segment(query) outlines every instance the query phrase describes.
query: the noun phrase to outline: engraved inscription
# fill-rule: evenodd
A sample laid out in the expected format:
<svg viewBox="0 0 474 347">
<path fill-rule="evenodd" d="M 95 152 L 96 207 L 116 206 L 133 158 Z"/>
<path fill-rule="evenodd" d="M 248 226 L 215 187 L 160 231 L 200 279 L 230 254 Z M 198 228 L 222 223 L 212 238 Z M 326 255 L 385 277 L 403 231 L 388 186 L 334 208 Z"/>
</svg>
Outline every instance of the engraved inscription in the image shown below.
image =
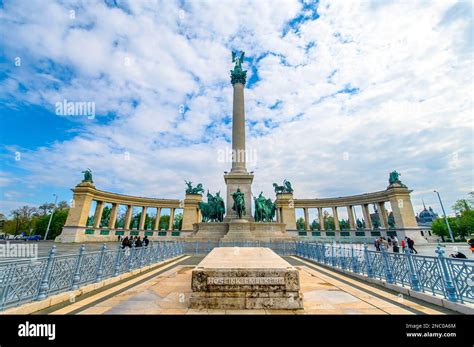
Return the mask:
<svg viewBox="0 0 474 347">
<path fill-rule="evenodd" d="M 207 277 L 207 285 L 284 285 L 286 280 L 282 277 Z"/>
</svg>

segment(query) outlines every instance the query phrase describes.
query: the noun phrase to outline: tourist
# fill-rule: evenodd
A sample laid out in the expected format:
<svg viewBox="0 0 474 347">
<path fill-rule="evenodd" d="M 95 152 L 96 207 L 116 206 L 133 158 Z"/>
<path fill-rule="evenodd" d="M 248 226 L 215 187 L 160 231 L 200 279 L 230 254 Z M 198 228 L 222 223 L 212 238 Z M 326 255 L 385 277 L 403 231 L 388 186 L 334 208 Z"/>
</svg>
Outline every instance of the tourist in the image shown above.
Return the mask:
<svg viewBox="0 0 474 347">
<path fill-rule="evenodd" d="M 465 255 L 462 253 L 458 251 L 453 254 L 450 254 L 450 257 L 457 258 L 465 259 L 467 258 L 466 255 Z"/>
<path fill-rule="evenodd" d="M 141 237 L 138 237 L 135 242 L 135 247 L 140 247 L 142 246 L 142 242 L 140 238 Z"/>
<path fill-rule="evenodd" d="M 417 250 L 414 247 L 414 240 L 413 240 L 409 238 L 407 238 L 407 244 L 410 250 L 410 253 L 413 253 L 418 254 Z"/>
<path fill-rule="evenodd" d="M 384 237 L 381 237 L 381 242 L 383 245 L 385 251 L 388 251 L 389 249 L 389 245 L 387 241 Z"/>
<path fill-rule="evenodd" d="M 399 253 L 399 250 L 398 241 L 395 237 L 392 242 L 392 246 L 394 254 L 395 253 Z"/>
<path fill-rule="evenodd" d="M 387 240 L 388 244 L 388 247 L 391 247 L 392 243 L 392 240 L 390 235 Z"/>
<path fill-rule="evenodd" d="M 376 238 L 374 241 L 374 244 L 376 251 L 380 251 L 380 246 L 379 239 Z"/>
<path fill-rule="evenodd" d="M 474 238 L 472 238 L 468 240 L 467 243 L 469 244 L 471 252 L 474 253 Z"/>
<path fill-rule="evenodd" d="M 405 252 L 406 244 L 406 236 L 404 240 L 403 238 L 401 242 L 402 251 L 403 253 Z"/>
<path fill-rule="evenodd" d="M 122 244 L 122 249 L 124 249 L 126 247 L 130 247 L 130 244 L 128 236 L 127 236 L 123 239 Z"/>
<path fill-rule="evenodd" d="M 147 247 L 149 243 L 149 240 L 147 236 L 144 236 L 143 242 L 145 247 Z"/>
</svg>

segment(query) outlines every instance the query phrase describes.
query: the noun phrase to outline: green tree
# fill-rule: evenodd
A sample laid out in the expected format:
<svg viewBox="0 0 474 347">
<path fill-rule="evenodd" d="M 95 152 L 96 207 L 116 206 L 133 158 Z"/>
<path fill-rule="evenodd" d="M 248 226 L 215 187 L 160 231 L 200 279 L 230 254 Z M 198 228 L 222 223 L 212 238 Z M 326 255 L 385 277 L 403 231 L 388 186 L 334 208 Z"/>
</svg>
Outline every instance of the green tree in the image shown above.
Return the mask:
<svg viewBox="0 0 474 347">
<path fill-rule="evenodd" d="M 183 215 L 182 213 L 179 213 L 174 216 L 173 230 L 180 230 L 182 229 Z"/>
<path fill-rule="evenodd" d="M 470 192 L 467 199 L 460 199 L 456 201 L 452 207 L 452 208 L 456 213 L 457 215 L 461 214 L 466 211 L 472 210 L 474 207 L 474 192 Z"/>
<path fill-rule="evenodd" d="M 101 218 L 100 227 L 108 227 L 109 222 L 111 213 L 111 207 L 107 206 L 106 205 L 103 209 Z"/>
<path fill-rule="evenodd" d="M 48 239 L 53 239 L 58 236 L 61 232 L 64 225 L 66 221 L 69 209 L 63 209 L 61 210 L 55 210 L 51 222 L 50 229 L 48 233 Z M 50 217 L 50 215 L 46 215 L 38 217 L 35 223 L 35 234 L 40 235 L 44 237 Z"/>
<path fill-rule="evenodd" d="M 159 228 L 161 230 L 168 230 L 169 223 L 170 219 L 170 216 L 168 215 L 164 215 L 160 217 Z"/>
</svg>

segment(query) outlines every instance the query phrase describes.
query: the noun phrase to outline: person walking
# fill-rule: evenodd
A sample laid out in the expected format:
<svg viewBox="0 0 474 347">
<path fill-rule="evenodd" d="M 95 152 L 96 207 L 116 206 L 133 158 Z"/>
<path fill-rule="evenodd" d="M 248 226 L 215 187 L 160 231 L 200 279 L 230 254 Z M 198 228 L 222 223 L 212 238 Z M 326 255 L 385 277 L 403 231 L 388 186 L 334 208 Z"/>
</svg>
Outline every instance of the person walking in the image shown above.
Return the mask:
<svg viewBox="0 0 474 347">
<path fill-rule="evenodd" d="M 142 247 L 142 242 L 139 235 L 135 242 L 135 247 Z"/>
<path fill-rule="evenodd" d="M 406 244 L 406 236 L 404 240 L 403 238 L 401 242 L 402 251 L 403 253 L 405 252 Z"/>
<path fill-rule="evenodd" d="M 390 250 L 389 249 L 389 245 L 387 240 L 383 237 L 381 237 L 381 243 L 383 244 L 385 252 L 386 251 Z"/>
<path fill-rule="evenodd" d="M 417 250 L 414 247 L 414 240 L 413 240 L 409 238 L 407 238 L 407 243 L 410 250 L 410 253 L 413 253 L 418 254 Z"/>
<path fill-rule="evenodd" d="M 149 243 L 149 240 L 147 236 L 144 236 L 143 242 L 145 247 L 147 247 Z"/>
<path fill-rule="evenodd" d="M 122 241 L 121 248 L 124 249 L 126 247 L 130 247 L 129 240 L 128 236 L 126 236 Z"/>
</svg>

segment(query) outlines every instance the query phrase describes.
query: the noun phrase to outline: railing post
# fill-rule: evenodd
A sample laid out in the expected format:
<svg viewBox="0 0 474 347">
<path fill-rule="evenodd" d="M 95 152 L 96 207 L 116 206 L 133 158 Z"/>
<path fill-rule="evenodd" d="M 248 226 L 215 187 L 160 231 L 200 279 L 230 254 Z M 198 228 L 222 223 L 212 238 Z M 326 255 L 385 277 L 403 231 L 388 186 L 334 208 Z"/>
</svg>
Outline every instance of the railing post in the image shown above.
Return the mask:
<svg viewBox="0 0 474 347">
<path fill-rule="evenodd" d="M 367 273 L 369 278 L 373 278 L 374 277 L 373 270 L 372 266 L 370 262 L 370 257 L 367 245 L 368 244 L 364 244 L 364 256 L 367 269 Z"/>
<path fill-rule="evenodd" d="M 38 301 L 44 299 L 48 296 L 49 283 L 51 270 L 55 255 L 56 251 L 56 247 L 54 244 L 49 253 L 45 271 L 44 271 L 39 291 L 37 298 Z"/>
<path fill-rule="evenodd" d="M 405 252 L 405 258 L 408 264 L 408 266 L 410 274 L 410 278 L 411 288 L 415 291 L 421 291 L 418 278 L 416 272 L 412 257 L 409 251 L 409 247 L 405 247 L 404 254 Z"/>
<path fill-rule="evenodd" d="M 100 257 L 99 259 L 98 268 L 96 274 L 96 278 L 95 282 L 99 282 L 102 278 L 103 272 L 103 263 L 105 255 L 107 248 L 106 244 L 104 243 L 101 249 Z"/>
<path fill-rule="evenodd" d="M 351 243 L 351 248 L 352 266 L 352 270 L 354 273 L 358 273 L 359 272 L 358 267 L 358 259 L 355 255 L 354 249 L 354 245 L 352 244 Z"/>
<path fill-rule="evenodd" d="M 132 268 L 132 265 L 134 253 L 135 246 L 133 244 L 132 246 L 129 250 L 130 252 L 128 264 L 127 271 L 130 272 Z"/>
<path fill-rule="evenodd" d="M 445 288 L 448 300 L 453 302 L 457 302 L 458 300 L 455 288 L 446 264 L 446 261 L 444 255 L 444 249 L 442 249 L 440 244 L 438 244 L 437 249 L 435 252 L 438 254 L 438 260 L 441 266 L 441 269 L 443 273 L 444 278 Z"/>
<path fill-rule="evenodd" d="M 325 244 L 323 243 L 321 243 L 321 247 L 322 261 L 325 265 L 326 263 L 326 253 Z"/>
<path fill-rule="evenodd" d="M 114 277 L 118 276 L 120 272 L 120 262 L 122 250 L 122 245 L 119 243 L 117 252 L 115 264 L 114 271 Z"/>
<path fill-rule="evenodd" d="M 141 246 L 140 248 L 139 261 L 139 268 L 142 268 L 144 265 L 144 260 L 145 246 Z"/>
<path fill-rule="evenodd" d="M 381 244 L 380 247 L 382 252 L 382 256 L 384 263 L 385 272 L 387 283 L 392 284 L 394 283 L 393 274 L 390 263 L 388 257 L 389 257 L 385 249 L 383 244 Z"/>
<path fill-rule="evenodd" d="M 75 290 L 79 288 L 79 284 L 81 276 L 81 266 L 84 255 L 86 249 L 84 244 L 82 244 L 80 248 L 78 258 L 76 264 L 72 282 L 71 286 L 71 290 Z"/>
<path fill-rule="evenodd" d="M 333 243 L 331 245 L 331 258 L 332 266 L 336 267 L 336 263 L 335 250 L 335 244 L 333 240 Z"/>
</svg>

